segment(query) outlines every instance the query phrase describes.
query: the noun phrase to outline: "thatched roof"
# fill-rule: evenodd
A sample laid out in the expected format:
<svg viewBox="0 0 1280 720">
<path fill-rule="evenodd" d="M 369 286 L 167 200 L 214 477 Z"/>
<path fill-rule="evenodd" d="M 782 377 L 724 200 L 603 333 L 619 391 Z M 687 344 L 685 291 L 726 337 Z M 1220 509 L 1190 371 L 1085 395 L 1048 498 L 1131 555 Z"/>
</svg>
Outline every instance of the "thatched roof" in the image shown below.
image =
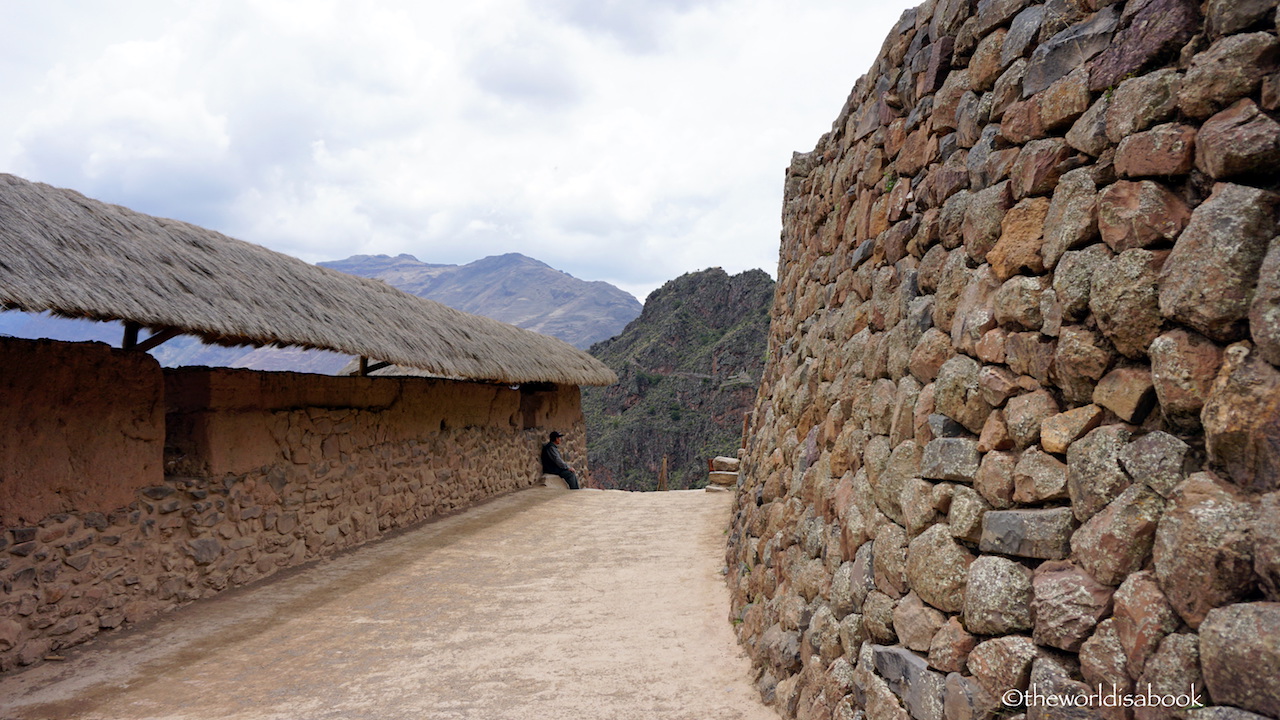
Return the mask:
<svg viewBox="0 0 1280 720">
<path fill-rule="evenodd" d="M 49 311 L 66 317 L 130 321 L 157 332 L 168 330 L 197 335 L 207 342 L 228 345 L 287 345 L 330 350 L 385 361 L 443 376 L 508 383 L 545 382 L 602 386 L 618 381 L 614 373 L 593 357 L 562 341 L 404 293 L 380 281 L 344 274 L 183 222 L 154 217 L 87 198 L 76 192 L 0 174 L 0 307 L 34 312 Z"/>
</svg>

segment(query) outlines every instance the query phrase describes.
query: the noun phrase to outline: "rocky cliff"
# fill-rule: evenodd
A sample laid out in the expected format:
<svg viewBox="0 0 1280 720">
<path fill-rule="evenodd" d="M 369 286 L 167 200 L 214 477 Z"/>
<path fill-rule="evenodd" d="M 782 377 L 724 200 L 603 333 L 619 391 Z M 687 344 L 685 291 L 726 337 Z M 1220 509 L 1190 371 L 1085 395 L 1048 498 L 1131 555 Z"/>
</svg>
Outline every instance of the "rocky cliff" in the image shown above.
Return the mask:
<svg viewBox="0 0 1280 720">
<path fill-rule="evenodd" d="M 719 267 L 685 275 L 666 283 L 648 297 L 641 314 L 618 336 L 593 346 L 590 351 L 616 372 L 621 380 L 615 386 L 583 389 L 583 406 L 588 428 L 588 453 L 594 486 L 642 491 L 655 489 L 663 456 L 667 456 L 670 489 L 703 487 L 707 479 L 707 459 L 719 455 L 735 456 L 742 439 L 743 420 L 754 402 L 763 365 L 774 284 L 764 271 L 754 270 L 730 277 Z"/>
<path fill-rule="evenodd" d="M 1280 717 L 1280 197 L 1276 195 L 1280 154 L 1280 49 L 1276 0 L 935 0 L 905 13 L 835 122 L 812 152 L 796 156 L 787 174 L 781 259 L 766 369 L 752 419 L 727 556 L 734 619 L 759 672 L 759 688 L 786 717 L 961 720 L 1013 715 L 1151 720 L 1172 717 L 1177 708 L 1148 706 L 1152 700 L 1198 697 L 1211 708 L 1177 712 L 1190 719 Z M 1027 702 L 1030 689 L 1094 703 L 1092 708 L 1064 710 Z M 1088 698 L 1100 685 L 1115 702 Z"/>
</svg>

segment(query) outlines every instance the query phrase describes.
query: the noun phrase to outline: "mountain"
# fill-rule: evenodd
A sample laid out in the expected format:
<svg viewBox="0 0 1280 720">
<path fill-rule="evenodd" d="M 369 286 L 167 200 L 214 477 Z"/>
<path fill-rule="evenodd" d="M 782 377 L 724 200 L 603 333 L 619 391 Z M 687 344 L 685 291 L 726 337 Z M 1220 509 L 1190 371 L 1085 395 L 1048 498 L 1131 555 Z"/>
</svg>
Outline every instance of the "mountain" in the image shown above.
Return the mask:
<svg viewBox="0 0 1280 720">
<path fill-rule="evenodd" d="M 382 280 L 409 293 L 434 300 L 459 310 L 500 320 L 530 330 L 562 339 L 579 348 L 586 349 L 596 342 L 613 336 L 641 312 L 641 304 L 631 295 L 606 282 L 581 280 L 532 258 L 516 253 L 484 258 L 462 266 L 425 263 L 410 255 L 360 255 L 319 265 L 351 274 Z"/>
<path fill-rule="evenodd" d="M 583 349 L 600 340 L 612 337 L 641 312 L 641 305 L 633 296 L 608 283 L 583 281 L 526 256 L 514 253 L 482 259 L 462 266 L 423 263 L 412 256 L 360 255 L 319 265 L 356 275 L 379 279 L 402 290 L 474 314 L 483 315 L 561 339 Z M 352 358 L 335 352 L 294 348 L 209 346 L 190 336 L 179 336 L 150 351 L 164 367 L 202 365 L 337 374 Z M 118 346 L 123 333 L 121 323 L 101 323 L 13 311 L 0 313 L 0 334 L 31 338 L 46 337 L 70 341 L 97 340 Z"/>
<path fill-rule="evenodd" d="M 647 297 L 642 313 L 617 336 L 593 346 L 589 352 L 617 372 L 621 382 L 613 386 L 583 388 L 583 406 L 588 428 L 588 457 L 593 483 L 600 487 L 639 490 L 655 489 L 663 455 L 668 458 L 669 489 L 698 488 L 706 484 L 707 459 L 719 455 L 735 456 L 741 440 L 743 417 L 752 410 L 764 363 L 775 282 L 764 271 L 752 270 L 730 277 L 720 267 L 684 275 L 667 283 Z"/>
</svg>

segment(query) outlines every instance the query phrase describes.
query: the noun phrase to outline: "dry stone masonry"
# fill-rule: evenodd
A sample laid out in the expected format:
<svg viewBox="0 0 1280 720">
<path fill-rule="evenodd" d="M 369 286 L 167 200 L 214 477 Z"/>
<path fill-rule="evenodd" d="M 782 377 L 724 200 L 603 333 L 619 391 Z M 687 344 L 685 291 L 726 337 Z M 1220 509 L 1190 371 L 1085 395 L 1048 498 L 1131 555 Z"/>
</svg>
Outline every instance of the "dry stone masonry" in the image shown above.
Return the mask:
<svg viewBox="0 0 1280 720">
<path fill-rule="evenodd" d="M 787 717 L 886 720 L 969 720 L 1014 715 L 1122 720 L 1280 718 L 1280 124 L 1280 46 L 1276 0 L 932 0 L 904 14 L 834 124 L 811 153 L 796 155 L 786 177 L 783 236 L 768 362 L 748 434 L 727 555 L 734 621 L 757 668 L 759 690 Z M 1032 689 L 1078 697 L 1100 686 L 1123 697 L 1198 693 L 1205 707 L 1045 707 L 1005 693 Z"/>
</svg>

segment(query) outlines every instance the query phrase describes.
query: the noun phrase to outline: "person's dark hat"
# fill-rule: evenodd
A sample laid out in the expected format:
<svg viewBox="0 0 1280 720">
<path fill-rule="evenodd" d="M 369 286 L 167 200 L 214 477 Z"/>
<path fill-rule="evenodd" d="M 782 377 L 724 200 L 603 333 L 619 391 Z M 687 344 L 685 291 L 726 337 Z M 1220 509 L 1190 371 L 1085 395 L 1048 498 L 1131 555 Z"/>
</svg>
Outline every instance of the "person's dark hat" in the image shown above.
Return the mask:
<svg viewBox="0 0 1280 720">
<path fill-rule="evenodd" d="M 549 439 L 553 441 L 564 436 L 563 434 L 557 431 L 552 431 L 549 436 Z"/>
</svg>

